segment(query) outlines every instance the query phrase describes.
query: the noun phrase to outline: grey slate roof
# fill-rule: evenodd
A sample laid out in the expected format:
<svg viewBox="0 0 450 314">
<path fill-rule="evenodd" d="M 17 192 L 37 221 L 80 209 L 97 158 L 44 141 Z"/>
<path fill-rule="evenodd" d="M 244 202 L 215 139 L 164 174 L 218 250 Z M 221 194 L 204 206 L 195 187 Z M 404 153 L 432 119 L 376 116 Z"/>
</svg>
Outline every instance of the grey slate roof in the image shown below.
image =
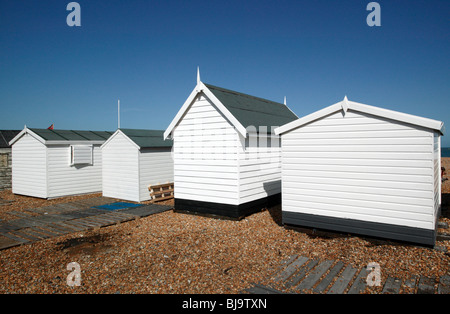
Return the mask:
<svg viewBox="0 0 450 314">
<path fill-rule="evenodd" d="M 286 105 L 257 97 L 241 93 L 204 83 L 204 84 L 220 101 L 241 124 L 246 128 L 249 126 L 254 126 L 258 129 L 259 126 L 268 126 L 268 133 L 270 133 L 272 125 L 277 127 L 298 119 L 298 118 Z"/>
<path fill-rule="evenodd" d="M 164 130 L 153 130 L 131 129 L 119 129 L 128 137 L 141 148 L 152 148 L 173 147 L 173 140 L 164 140 Z"/>
<path fill-rule="evenodd" d="M 9 143 L 15 136 L 21 132 L 21 130 L 0 130 L 0 148 L 10 148 Z"/>
<path fill-rule="evenodd" d="M 114 133 L 107 131 L 89 131 L 67 130 L 56 130 L 42 129 L 28 128 L 33 132 L 47 141 L 105 141 Z"/>
</svg>

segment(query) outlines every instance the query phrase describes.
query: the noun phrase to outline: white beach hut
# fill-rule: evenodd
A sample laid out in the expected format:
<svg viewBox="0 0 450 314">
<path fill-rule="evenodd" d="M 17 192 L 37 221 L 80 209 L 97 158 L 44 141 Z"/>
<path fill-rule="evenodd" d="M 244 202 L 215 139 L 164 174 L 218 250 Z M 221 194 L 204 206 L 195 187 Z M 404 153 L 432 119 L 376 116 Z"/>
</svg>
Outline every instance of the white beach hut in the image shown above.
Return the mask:
<svg viewBox="0 0 450 314">
<path fill-rule="evenodd" d="M 50 198 L 98 192 L 102 191 L 101 169 L 101 152 L 100 147 L 113 132 L 36 129 L 26 127 L 9 142 L 12 147 L 12 193 L 41 198 Z"/>
<path fill-rule="evenodd" d="M 103 196 L 138 202 L 146 201 L 150 199 L 149 185 L 168 183 L 173 183 L 173 162 L 171 154 L 172 144 L 170 140 L 164 141 L 163 136 L 164 131 L 153 130 L 119 129 L 102 145 L 103 191 Z"/>
<path fill-rule="evenodd" d="M 272 203 L 279 203 L 281 189 L 280 148 L 279 137 L 272 132 L 274 128 L 297 119 L 296 115 L 284 104 L 271 101 L 203 83 L 198 77 L 196 86 L 165 132 L 163 137 L 174 139 L 174 167 L 175 211 L 194 212 L 238 219 Z"/>
<path fill-rule="evenodd" d="M 284 224 L 311 227 L 412 242 L 433 246 L 435 242 L 437 220 L 440 212 L 441 196 L 440 138 L 443 134 L 443 126 L 442 122 L 358 103 L 345 99 L 340 102 L 280 127 L 274 131 L 282 136 L 282 215 Z"/>
</svg>

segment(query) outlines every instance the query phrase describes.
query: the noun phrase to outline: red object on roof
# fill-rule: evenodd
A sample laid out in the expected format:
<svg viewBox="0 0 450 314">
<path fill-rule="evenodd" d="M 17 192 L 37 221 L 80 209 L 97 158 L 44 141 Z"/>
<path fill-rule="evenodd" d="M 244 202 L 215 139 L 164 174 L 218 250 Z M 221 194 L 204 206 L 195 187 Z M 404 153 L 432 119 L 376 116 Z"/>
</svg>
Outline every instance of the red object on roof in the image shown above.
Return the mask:
<svg viewBox="0 0 450 314">
<path fill-rule="evenodd" d="M 49 128 L 48 126 L 48 130 L 53 130 L 54 128 L 54 124 L 52 124 Z"/>
</svg>

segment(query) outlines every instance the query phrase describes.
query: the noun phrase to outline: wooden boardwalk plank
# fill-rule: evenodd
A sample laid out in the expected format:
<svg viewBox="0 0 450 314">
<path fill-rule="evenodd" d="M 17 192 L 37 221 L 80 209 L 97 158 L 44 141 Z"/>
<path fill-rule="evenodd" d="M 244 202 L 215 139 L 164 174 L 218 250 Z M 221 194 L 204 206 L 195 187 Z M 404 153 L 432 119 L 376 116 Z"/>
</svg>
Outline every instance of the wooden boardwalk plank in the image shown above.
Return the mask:
<svg viewBox="0 0 450 314">
<path fill-rule="evenodd" d="M 16 231 L 11 231 L 10 234 L 14 234 L 13 235 L 27 240 L 31 242 L 39 241 L 40 239 L 40 238 L 35 237 L 25 233 L 19 230 L 14 230 Z"/>
<path fill-rule="evenodd" d="M 102 227 L 106 225 L 108 222 L 104 221 L 106 220 L 101 220 L 95 217 L 95 216 L 93 217 L 87 217 L 82 219 L 82 221 L 84 221 L 88 223 L 92 224 L 98 227 Z"/>
<path fill-rule="evenodd" d="M 371 272 L 365 268 L 366 267 L 362 268 L 360 272 L 356 278 L 354 282 L 347 293 L 350 294 L 358 294 L 364 291 L 367 285 L 366 283 L 366 279 L 368 275 Z"/>
<path fill-rule="evenodd" d="M 297 287 L 298 291 L 299 290 L 311 289 L 323 275 L 331 266 L 334 262 L 333 260 L 327 260 L 322 262 L 312 271 L 310 273 Z"/>
<path fill-rule="evenodd" d="M 318 293 L 323 293 L 330 284 L 333 279 L 334 279 L 344 266 L 344 264 L 342 261 L 338 261 L 336 264 L 330 271 L 313 290 L 313 292 Z"/>
<path fill-rule="evenodd" d="M 281 272 L 284 268 L 298 258 L 298 255 L 292 255 L 287 259 L 283 260 L 279 266 L 277 266 L 271 275 L 269 275 L 268 279 L 272 278 L 273 277 L 277 276 L 277 274 Z"/>
<path fill-rule="evenodd" d="M 83 219 L 78 219 L 74 220 L 71 220 L 65 223 L 77 224 L 81 226 L 84 226 L 89 229 L 94 227 L 97 226 L 92 223 L 90 223 Z"/>
<path fill-rule="evenodd" d="M 412 275 L 410 278 L 404 281 L 404 287 L 405 285 L 404 291 L 407 291 L 407 293 L 415 293 L 416 288 L 419 276 L 415 275 Z"/>
<path fill-rule="evenodd" d="M 74 220 L 72 220 L 64 222 L 64 226 L 68 226 L 70 228 L 75 228 L 77 229 L 76 232 L 79 231 L 84 231 L 88 229 L 89 228 L 85 225 L 81 224 Z M 66 229 L 65 230 L 67 231 L 64 231 L 64 227 L 60 225 L 59 227 L 62 233 L 63 232 L 67 233 L 72 232 Z M 57 229 L 59 224 L 54 227 Z"/>
<path fill-rule="evenodd" d="M 121 221 L 119 222 L 124 222 L 132 220 L 134 220 L 139 217 L 134 215 L 118 212 L 114 212 L 110 214 L 114 217 L 116 217 Z"/>
<path fill-rule="evenodd" d="M 276 282 L 281 282 L 287 280 L 290 276 L 298 270 L 298 268 L 302 266 L 308 259 L 308 258 L 301 256 L 296 259 L 296 260 L 292 262 L 283 270 L 279 273 L 277 275 L 274 280 Z"/>
<path fill-rule="evenodd" d="M 45 235 L 42 233 L 37 232 L 35 228 L 33 227 L 34 228 L 21 229 L 21 231 L 34 237 L 39 238 L 39 240 L 41 240 L 46 239 L 50 237 L 49 235 Z"/>
<path fill-rule="evenodd" d="M 44 229 L 41 227 L 33 227 L 33 230 L 39 233 L 50 236 L 51 237 L 56 237 L 62 234 L 58 233 L 58 234 L 49 230 Z"/>
<path fill-rule="evenodd" d="M 6 233 L 3 233 L 2 235 L 10 239 L 15 241 L 20 242 L 23 244 L 31 242 L 30 241 L 30 240 L 19 237 L 15 235 L 10 232 Z"/>
<path fill-rule="evenodd" d="M 383 288 L 382 293 L 393 294 L 398 294 L 400 290 L 402 281 L 401 279 L 392 277 L 388 277 L 385 283 Z"/>
<path fill-rule="evenodd" d="M 445 275 L 441 277 L 440 278 L 440 282 L 438 288 L 438 294 L 450 294 L 450 277 L 449 275 Z"/>
<path fill-rule="evenodd" d="M 5 234 L 0 234 L 0 250 L 1 250 L 9 248 L 23 244 L 28 242 L 29 241 L 23 242 L 24 241 L 17 239 L 13 239 L 10 235 L 9 237 Z"/>
<path fill-rule="evenodd" d="M 12 223 L 9 222 L 11 221 L 6 221 L 8 222 L 0 222 L 0 233 L 5 233 L 13 230 L 17 230 L 21 228 L 21 227 Z"/>
<path fill-rule="evenodd" d="M 347 265 L 347 266 L 337 280 L 330 289 L 329 288 L 328 294 L 342 294 L 345 290 L 357 271 L 357 269 L 352 267 L 351 265 Z"/>
<path fill-rule="evenodd" d="M 436 279 L 423 276 L 421 276 L 419 280 L 417 291 L 417 294 L 434 294 L 435 292 L 435 287 Z"/>
<path fill-rule="evenodd" d="M 285 282 L 285 286 L 288 288 L 296 286 L 306 275 L 306 274 L 318 264 L 318 260 L 313 259 L 315 260 L 310 260 L 307 264 L 301 267 L 289 280 Z"/>
<path fill-rule="evenodd" d="M 31 218 L 36 216 L 31 214 L 29 214 L 25 212 L 11 211 L 5 213 L 16 217 L 23 218 Z"/>
<path fill-rule="evenodd" d="M 73 232 L 76 232 L 76 230 L 74 230 L 75 227 L 72 228 L 68 227 L 68 225 L 62 222 L 57 222 L 55 223 L 49 224 L 45 226 L 40 227 L 41 229 L 48 230 L 59 235 L 62 235 Z"/>
<path fill-rule="evenodd" d="M 251 294 L 281 294 L 283 293 L 279 291 L 269 287 L 257 284 L 256 284 L 252 287 L 244 290 L 247 292 Z"/>
</svg>

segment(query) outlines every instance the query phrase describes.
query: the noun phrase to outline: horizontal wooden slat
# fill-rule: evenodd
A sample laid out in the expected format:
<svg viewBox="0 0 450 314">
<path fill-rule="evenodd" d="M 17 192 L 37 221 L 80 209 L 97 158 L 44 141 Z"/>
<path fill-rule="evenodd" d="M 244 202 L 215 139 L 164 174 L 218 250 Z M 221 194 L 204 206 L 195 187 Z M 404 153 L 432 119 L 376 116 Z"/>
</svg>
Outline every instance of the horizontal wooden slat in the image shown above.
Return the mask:
<svg viewBox="0 0 450 314">
<path fill-rule="evenodd" d="M 326 146 L 349 145 L 431 145 L 431 140 L 430 136 L 423 136 L 421 137 L 395 137 L 391 138 L 387 137 L 377 138 L 327 138 L 317 139 L 305 137 L 288 138 L 282 137 L 282 144 L 283 148 L 290 146 L 306 146 L 311 145 Z"/>
<path fill-rule="evenodd" d="M 382 138 L 391 137 L 394 135 L 397 137 L 422 137 L 427 136 L 432 137 L 432 134 L 425 133 L 422 131 L 412 129 L 410 130 L 384 130 L 363 132 L 361 131 L 332 132 L 314 133 L 306 133 L 302 135 L 299 135 L 294 132 L 285 134 L 286 139 L 295 138 L 323 139 L 336 139 L 359 138 Z"/>
<path fill-rule="evenodd" d="M 356 185 L 368 185 L 373 184 L 376 186 L 381 185 L 376 182 L 386 182 L 386 184 L 397 184 L 398 187 L 403 187 L 403 182 L 407 186 L 411 186 L 410 182 L 415 183 L 426 183 L 430 190 L 433 179 L 431 175 L 399 174 L 373 173 L 345 172 L 300 170 L 292 171 L 289 167 L 285 167 L 283 170 L 284 179 L 288 182 L 308 182 L 303 180 L 303 177 L 311 178 L 316 177 L 320 182 L 325 183 L 340 180 L 348 180 L 347 183 Z M 353 184 L 349 180 L 354 180 Z"/>
<path fill-rule="evenodd" d="M 405 152 L 403 153 L 379 152 L 315 152 L 304 151 L 300 152 L 282 152 L 282 157 L 291 158 L 327 158 L 338 159 L 340 158 L 345 159 L 349 158 L 362 159 L 380 159 L 387 160 L 385 159 L 402 160 L 431 160 L 432 156 L 432 152 L 426 153 Z"/>
<path fill-rule="evenodd" d="M 324 146 L 316 145 L 287 145 L 283 146 L 283 152 L 334 152 L 350 152 L 358 154 L 360 152 L 378 152 L 401 153 L 405 152 L 420 153 L 432 153 L 432 145 L 402 145 L 398 144 L 388 145 L 347 145 L 341 144 L 343 145 L 322 145 Z"/>
<path fill-rule="evenodd" d="M 315 189 L 310 186 L 306 186 L 306 188 L 295 187 L 294 189 L 291 183 L 290 187 L 283 185 L 283 194 L 316 196 L 331 197 L 340 198 L 353 200 L 372 201 L 378 201 L 390 203 L 402 204 L 406 204 L 428 206 L 432 207 L 433 203 L 432 199 L 424 198 L 419 198 L 411 196 L 405 196 L 381 195 L 372 191 L 363 190 L 366 192 L 356 192 L 355 189 L 348 189 L 348 191 L 339 191 L 343 189 L 338 188 L 335 190 Z"/>
<path fill-rule="evenodd" d="M 295 156 L 283 156 L 283 168 L 285 164 L 299 164 L 322 165 L 344 165 L 353 166 L 355 165 L 371 167 L 371 166 L 394 167 L 403 167 L 410 168 L 408 167 L 421 168 L 432 168 L 433 164 L 431 160 L 413 160 L 391 159 L 361 159 L 349 157 L 347 158 L 339 158 L 339 159 L 320 157 L 316 158 L 310 157 L 302 157 L 293 155 Z"/>
<path fill-rule="evenodd" d="M 320 164 L 320 165 L 308 163 L 283 163 L 284 168 L 287 172 L 292 171 L 302 170 L 307 171 L 313 171 L 318 172 L 317 175 L 322 177 L 323 176 L 333 176 L 333 173 L 341 173 L 343 174 L 339 177 L 347 177 L 347 172 L 352 176 L 355 172 L 361 178 L 365 178 L 367 174 L 371 173 L 380 174 L 386 174 L 423 175 L 430 176 L 430 168 L 428 167 L 419 168 L 407 167 L 372 166 L 360 165 L 338 165 Z M 322 174 L 323 171 L 326 174 Z M 339 176 L 338 174 L 335 176 Z"/>
<path fill-rule="evenodd" d="M 402 204 L 394 202 L 373 201 L 369 200 L 370 201 L 362 200 L 358 199 L 346 198 L 342 195 L 336 195 L 332 196 L 328 195 L 308 195 L 304 194 L 300 196 L 296 194 L 283 193 L 283 204 L 293 206 L 297 206 L 296 202 L 300 201 L 304 202 L 315 203 L 319 203 L 326 204 L 331 207 L 335 204 L 339 205 L 357 207 L 361 207 L 366 208 L 369 212 L 371 208 L 375 209 L 390 210 L 396 211 L 400 210 L 409 212 L 414 213 L 429 213 L 429 207 L 425 207 L 421 205 L 413 204 Z"/>
<path fill-rule="evenodd" d="M 357 185 L 354 181 L 342 180 L 337 179 L 320 182 L 320 180 L 315 180 L 311 179 L 310 182 L 300 181 L 302 182 L 284 182 L 285 189 L 295 188 L 301 190 L 305 189 L 308 190 L 313 190 L 322 191 L 326 194 L 328 191 L 337 192 L 347 192 L 371 195 L 375 195 L 381 198 L 389 196 L 410 197 L 416 200 L 428 199 L 433 200 L 433 194 L 431 188 L 427 190 L 408 189 L 396 187 L 389 187 L 387 182 L 383 188 L 383 184 L 377 184 Z"/>
</svg>

